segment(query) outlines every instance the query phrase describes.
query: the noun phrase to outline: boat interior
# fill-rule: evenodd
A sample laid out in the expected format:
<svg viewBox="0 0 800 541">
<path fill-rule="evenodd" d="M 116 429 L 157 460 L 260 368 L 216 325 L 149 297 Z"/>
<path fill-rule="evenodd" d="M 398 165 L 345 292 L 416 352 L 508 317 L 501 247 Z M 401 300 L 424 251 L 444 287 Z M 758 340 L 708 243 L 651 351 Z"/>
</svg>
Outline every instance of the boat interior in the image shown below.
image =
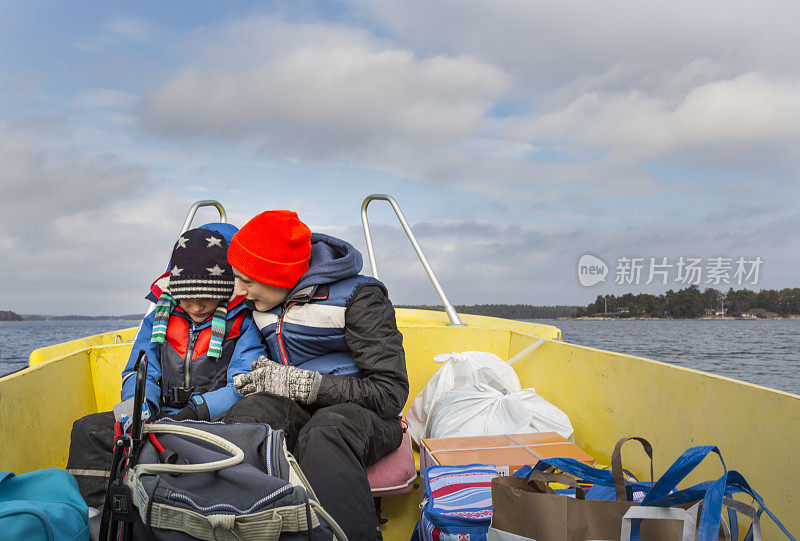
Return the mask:
<svg viewBox="0 0 800 541">
<path fill-rule="evenodd" d="M 660 362 L 569 343 L 556 326 L 456 313 L 452 311 L 397 309 L 397 322 L 403 336 L 411 388 L 407 407 L 439 367 L 432 359 L 436 354 L 467 351 L 489 351 L 506 360 L 516 357 L 513 366 L 524 387 L 529 387 L 568 414 L 575 430 L 574 443 L 596 458 L 599 464 L 609 464 L 614 444 L 623 436 L 641 436 L 653 443 L 656 478 L 689 446 L 718 445 L 728 468 L 740 471 L 791 533 L 800 531 L 800 498 L 797 486 L 800 476 L 800 396 Z M 0 470 L 20 473 L 41 468 L 66 466 L 71 424 L 83 415 L 111 409 L 119 400 L 121 371 L 129 357 L 136 328 L 129 328 L 34 350 L 27 369 L 0 378 Z M 383 498 L 384 539 L 408 539 L 419 516 L 420 491 L 416 488 L 406 495 Z M 723 470 L 720 462 L 709 457 L 680 487 L 721 476 Z M 650 465 L 642 451 L 632 448 L 623 455 L 625 466 L 643 480 Z M 777 539 L 780 532 L 767 518 L 762 523 L 764 539 Z M 377 275 L 368 226 L 364 223 L 373 275 Z M 366 217 L 366 200 L 361 219 Z M 434 287 L 441 288 L 433 276 Z"/>
</svg>

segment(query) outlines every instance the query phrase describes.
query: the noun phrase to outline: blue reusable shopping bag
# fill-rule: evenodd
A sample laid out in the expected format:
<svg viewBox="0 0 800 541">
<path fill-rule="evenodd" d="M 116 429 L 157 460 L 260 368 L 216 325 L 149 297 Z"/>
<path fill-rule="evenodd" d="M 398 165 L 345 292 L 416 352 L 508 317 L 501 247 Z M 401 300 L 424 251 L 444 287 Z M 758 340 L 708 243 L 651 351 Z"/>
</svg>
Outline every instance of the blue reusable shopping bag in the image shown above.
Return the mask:
<svg viewBox="0 0 800 541">
<path fill-rule="evenodd" d="M 665 507 L 703 500 L 703 508 L 699 522 L 697 541 L 717 541 L 720 527 L 723 499 L 737 493 L 743 493 L 752 497 L 759 505 L 758 514 L 766 513 L 791 541 L 796 541 L 795 537 L 791 535 L 780 521 L 766 506 L 763 499 L 747 482 L 739 472 L 727 469 L 719 449 L 715 446 L 697 446 L 686 450 L 654 485 L 642 502 L 643 506 L 654 506 Z M 677 485 L 711 453 L 718 454 L 724 470 L 723 476 L 715 480 L 703 482 L 683 490 L 674 491 Z M 738 526 L 735 513 L 729 514 L 733 539 L 738 538 Z M 752 525 L 745 537 L 746 541 L 752 540 Z M 636 524 L 633 524 L 633 533 L 637 532 Z"/>
<path fill-rule="evenodd" d="M 645 493 L 640 505 L 647 506 L 669 507 L 703 500 L 703 509 L 699 520 L 697 541 L 718 541 L 722 510 L 723 498 L 738 493 L 749 494 L 759 505 L 758 515 L 765 512 L 787 536 L 792 541 L 797 541 L 786 529 L 777 517 L 768 509 L 760 495 L 752 489 L 744 478 L 739 472 L 727 469 L 718 448 L 714 446 L 696 446 L 685 451 L 670 467 L 659 480 L 649 487 L 649 483 L 625 483 L 631 501 L 630 493 L 638 489 Z M 611 471 L 594 468 L 571 458 L 548 458 L 541 461 L 532 469 L 542 471 L 554 467 L 586 481 L 602 487 L 613 487 L 614 483 Z M 683 490 L 676 490 L 677 485 L 702 462 L 705 457 L 712 453 L 717 454 L 721 460 L 724 472 L 719 479 L 703 482 Z M 729 517 L 733 539 L 738 538 L 738 526 L 735 513 L 731 513 Z M 638 519 L 632 522 L 632 540 L 639 540 L 639 527 L 642 520 Z M 744 541 L 752 540 L 752 531 L 748 531 Z"/>
<path fill-rule="evenodd" d="M 4 539 L 22 539 L 26 541 L 80 541 L 89 540 L 89 530 L 88 507 L 80 495 L 77 482 L 70 473 L 59 469 L 42 469 L 18 475 L 8 472 L 0 472 L 0 530 Z"/>
</svg>

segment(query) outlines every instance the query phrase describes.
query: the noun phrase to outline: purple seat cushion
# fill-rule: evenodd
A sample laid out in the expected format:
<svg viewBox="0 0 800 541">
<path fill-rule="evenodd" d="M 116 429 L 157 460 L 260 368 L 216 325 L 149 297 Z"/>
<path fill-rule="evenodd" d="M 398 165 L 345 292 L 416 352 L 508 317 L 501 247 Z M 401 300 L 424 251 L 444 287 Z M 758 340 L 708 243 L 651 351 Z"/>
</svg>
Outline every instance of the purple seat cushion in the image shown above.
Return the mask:
<svg viewBox="0 0 800 541">
<path fill-rule="evenodd" d="M 376 463 L 370 466 L 366 470 L 373 497 L 382 497 L 406 494 L 411 491 L 417 476 L 410 435 L 404 431 L 402 443 L 399 448 L 384 457 Z"/>
</svg>

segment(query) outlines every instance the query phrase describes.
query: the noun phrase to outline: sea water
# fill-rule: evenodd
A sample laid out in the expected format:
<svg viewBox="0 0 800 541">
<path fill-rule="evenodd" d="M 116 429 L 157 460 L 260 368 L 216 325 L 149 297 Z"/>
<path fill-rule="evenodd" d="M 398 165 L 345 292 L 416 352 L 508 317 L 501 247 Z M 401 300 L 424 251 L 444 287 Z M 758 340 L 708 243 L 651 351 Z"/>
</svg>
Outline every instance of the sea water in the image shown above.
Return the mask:
<svg viewBox="0 0 800 541">
<path fill-rule="evenodd" d="M 539 322 L 560 327 L 564 341 L 652 359 L 737 379 L 800 395 L 800 320 L 564 320 L 535 320 Z"/>
<path fill-rule="evenodd" d="M 800 320 L 651 320 L 605 320 L 601 321 L 573 320 L 536 320 L 562 329 L 564 341 L 644 357 L 713 373 L 793 393 L 800 394 Z M 34 349 L 91 335 L 139 325 L 137 321 L 94 320 L 90 321 L 42 321 L 0 322 L 0 376 L 27 367 L 29 353 Z"/>
<path fill-rule="evenodd" d="M 0 376 L 8 374 L 27 367 L 30 353 L 35 349 L 97 334 L 138 326 L 139 321 L 115 320 L 77 320 L 0 322 Z"/>
</svg>

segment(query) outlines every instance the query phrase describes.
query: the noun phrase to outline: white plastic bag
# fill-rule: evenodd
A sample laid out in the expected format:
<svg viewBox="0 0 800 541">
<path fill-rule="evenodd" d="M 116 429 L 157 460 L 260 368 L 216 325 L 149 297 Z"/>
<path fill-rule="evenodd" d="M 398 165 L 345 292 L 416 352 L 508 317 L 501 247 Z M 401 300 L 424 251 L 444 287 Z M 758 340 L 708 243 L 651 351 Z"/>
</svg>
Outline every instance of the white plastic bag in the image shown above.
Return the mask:
<svg viewBox="0 0 800 541">
<path fill-rule="evenodd" d="M 502 391 L 519 391 L 521 387 L 518 376 L 513 368 L 495 354 L 481 351 L 468 351 L 461 353 L 454 352 L 434 356 L 434 362 L 443 365 L 430 379 L 424 388 L 413 400 L 406 417 L 409 435 L 420 445 L 429 416 L 439 398 L 453 389 L 475 382 L 479 369 L 487 369 L 481 372 L 481 382 L 490 387 Z"/>
<path fill-rule="evenodd" d="M 545 432 L 555 431 L 569 440 L 573 434 L 573 428 L 566 414 L 529 388 L 511 392 L 498 390 L 479 382 L 476 384 L 466 385 L 445 393 L 437 402 L 430 414 L 423 437 L 438 438 Z"/>
</svg>

